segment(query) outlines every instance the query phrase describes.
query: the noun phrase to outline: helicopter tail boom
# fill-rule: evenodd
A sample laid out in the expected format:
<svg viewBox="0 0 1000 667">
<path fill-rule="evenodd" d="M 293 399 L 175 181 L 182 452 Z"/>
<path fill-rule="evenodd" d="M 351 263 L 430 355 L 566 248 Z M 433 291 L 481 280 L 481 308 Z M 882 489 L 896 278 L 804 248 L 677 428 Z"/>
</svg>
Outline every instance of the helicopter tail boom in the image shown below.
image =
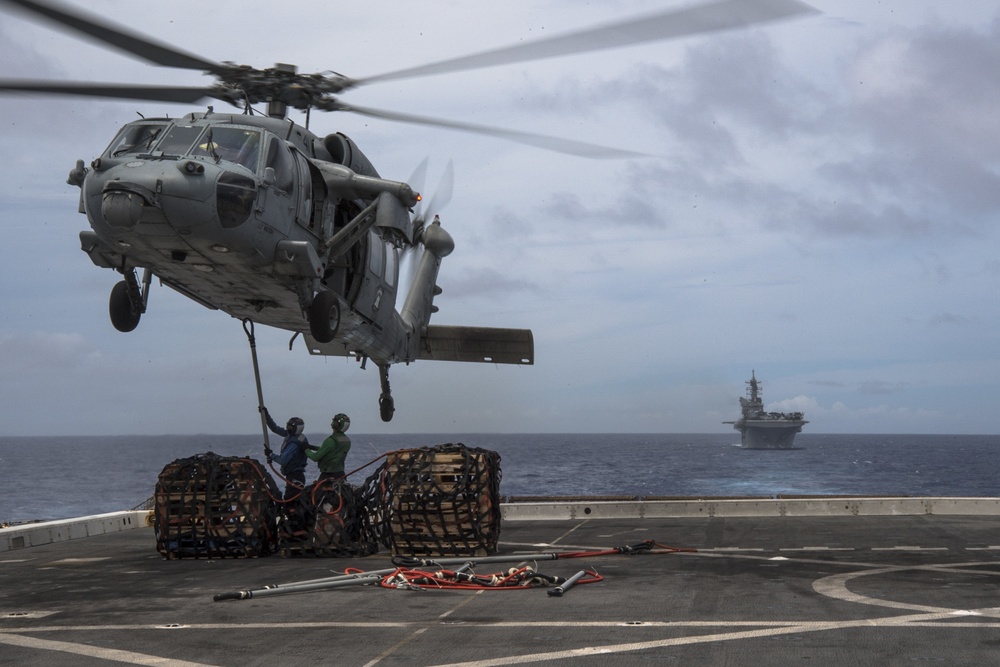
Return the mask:
<svg viewBox="0 0 1000 667">
<path fill-rule="evenodd" d="M 420 341 L 414 359 L 425 360 L 522 365 L 532 365 L 534 361 L 533 336 L 531 330 L 519 329 L 440 325 L 429 325 Z M 358 353 L 351 350 L 348 345 L 338 340 L 322 344 L 306 333 L 307 349 L 311 355 L 324 356 L 357 357 Z"/>
</svg>

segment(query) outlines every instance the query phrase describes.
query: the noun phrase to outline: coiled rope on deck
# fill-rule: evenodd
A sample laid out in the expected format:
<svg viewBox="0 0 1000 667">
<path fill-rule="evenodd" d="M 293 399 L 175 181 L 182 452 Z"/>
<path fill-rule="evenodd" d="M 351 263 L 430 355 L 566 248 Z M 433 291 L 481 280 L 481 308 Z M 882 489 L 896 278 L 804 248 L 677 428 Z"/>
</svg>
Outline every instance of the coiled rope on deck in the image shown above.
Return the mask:
<svg viewBox="0 0 1000 667">
<path fill-rule="evenodd" d="M 513 590 L 557 585 L 565 583 L 566 579 L 542 574 L 530 566 L 522 566 L 491 574 L 477 574 L 471 571 L 441 569 L 434 571 L 406 568 L 399 568 L 394 572 L 382 578 L 380 585 L 385 588 L 416 590 L 438 589 L 443 590 Z M 601 582 L 604 578 L 594 571 L 585 571 L 587 576 L 576 581 L 580 584 Z"/>
</svg>

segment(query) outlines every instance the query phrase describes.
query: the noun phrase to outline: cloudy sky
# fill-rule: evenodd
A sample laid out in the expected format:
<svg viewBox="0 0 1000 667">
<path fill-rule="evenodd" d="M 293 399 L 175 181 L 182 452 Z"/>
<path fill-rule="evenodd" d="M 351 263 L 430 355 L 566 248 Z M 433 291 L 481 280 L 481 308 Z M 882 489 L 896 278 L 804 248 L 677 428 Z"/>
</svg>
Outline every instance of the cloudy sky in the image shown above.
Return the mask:
<svg viewBox="0 0 1000 667">
<path fill-rule="evenodd" d="M 351 360 L 311 357 L 283 331 L 257 328 L 265 402 L 279 418 L 296 412 L 319 431 L 335 411 L 351 414 L 355 432 L 727 432 L 752 369 L 762 381 L 768 409 L 805 411 L 812 433 L 1000 433 L 1000 332 L 998 230 L 1000 199 L 1000 2 L 815 0 L 819 14 L 747 29 L 475 71 L 374 84 L 344 96 L 355 104 L 559 136 L 650 154 L 646 158 L 597 160 L 574 157 L 486 137 L 353 117 L 313 114 L 312 130 L 351 135 L 385 177 L 406 180 L 424 158 L 430 159 L 424 194 L 431 197 L 449 159 L 455 166 L 454 194 L 441 216 L 458 247 L 442 268 L 436 323 L 532 328 L 537 362 L 528 367 L 423 362 L 391 369 L 397 416 L 389 425 L 377 418 L 378 373 Z M 180 115 L 192 109 L 168 104 L 7 96 L 0 99 L 0 216 L 5 234 L 0 250 L 0 435 L 254 433 L 259 429 L 250 353 L 240 323 L 155 284 L 139 329 L 122 335 L 108 321 L 107 299 L 117 274 L 93 266 L 78 244 L 87 219 L 76 211 L 78 191 L 64 182 L 76 159 L 93 160 L 123 123 L 142 115 Z M 686 5 L 669 1 L 463 3 L 459 2 L 297 3 L 295 13 L 280 4 L 223 0 L 202 6 L 108 1 L 74 3 L 203 57 L 266 67 L 280 61 L 362 77 Z M 156 67 L 32 21 L 0 4 L 0 77 L 206 85 L 207 76 Z"/>
</svg>

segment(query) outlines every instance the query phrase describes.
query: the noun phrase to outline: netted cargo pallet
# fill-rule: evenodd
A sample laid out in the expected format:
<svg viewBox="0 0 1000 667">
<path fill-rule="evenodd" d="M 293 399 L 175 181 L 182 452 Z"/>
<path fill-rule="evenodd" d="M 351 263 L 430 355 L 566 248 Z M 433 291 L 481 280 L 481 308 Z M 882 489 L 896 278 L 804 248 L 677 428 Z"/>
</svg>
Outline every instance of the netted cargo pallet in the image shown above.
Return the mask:
<svg viewBox="0 0 1000 667">
<path fill-rule="evenodd" d="M 284 504 L 278 532 L 278 553 L 283 556 L 308 555 L 321 557 L 366 556 L 378 552 L 378 544 L 372 533 L 360 489 L 351 485 L 344 480 L 332 481 L 328 480 L 308 486 L 292 501 Z"/>
<path fill-rule="evenodd" d="M 210 452 L 183 459 L 179 459 L 167 465 L 159 475 L 154 494 L 154 526 L 157 537 L 157 550 L 166 558 L 195 558 L 260 557 L 273 553 L 276 543 L 276 521 L 278 510 L 274 499 L 280 496 L 274 481 L 258 461 L 249 458 L 223 457 Z"/>
<path fill-rule="evenodd" d="M 397 451 L 387 454 L 384 463 L 368 481 L 365 495 L 373 528 L 380 541 L 397 555 L 480 556 L 495 554 L 500 531 L 499 485 L 501 476 L 500 457 L 496 452 L 453 443 L 432 447 Z"/>
</svg>

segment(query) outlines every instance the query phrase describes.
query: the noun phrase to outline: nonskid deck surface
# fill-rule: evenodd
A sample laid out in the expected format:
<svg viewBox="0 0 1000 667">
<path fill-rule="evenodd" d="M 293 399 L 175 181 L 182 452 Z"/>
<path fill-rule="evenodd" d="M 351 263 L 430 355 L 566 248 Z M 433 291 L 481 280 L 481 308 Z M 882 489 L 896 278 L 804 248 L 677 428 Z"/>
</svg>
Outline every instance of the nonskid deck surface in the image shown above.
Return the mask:
<svg viewBox="0 0 1000 667">
<path fill-rule="evenodd" d="M 556 664 L 613 665 L 658 664 L 797 665 L 916 664 L 994 665 L 1000 648 L 1000 518 L 993 516 L 923 516 L 621 518 L 504 522 L 499 546 L 500 554 L 533 554 L 557 551 L 593 551 L 648 541 L 698 551 L 662 554 L 618 555 L 536 561 L 538 572 L 567 577 L 583 569 L 598 571 L 604 581 L 574 587 L 561 596 L 549 596 L 546 588 L 495 591 L 399 590 L 366 585 L 216 603 L 215 594 L 336 575 L 351 567 L 367 571 L 391 568 L 389 553 L 350 559 L 163 560 L 156 551 L 153 530 L 145 528 L 0 553 L 0 664 L 97 665 L 119 662 L 164 665 L 463 665 Z M 482 564 L 476 573 L 496 572 L 513 565 Z"/>
</svg>

